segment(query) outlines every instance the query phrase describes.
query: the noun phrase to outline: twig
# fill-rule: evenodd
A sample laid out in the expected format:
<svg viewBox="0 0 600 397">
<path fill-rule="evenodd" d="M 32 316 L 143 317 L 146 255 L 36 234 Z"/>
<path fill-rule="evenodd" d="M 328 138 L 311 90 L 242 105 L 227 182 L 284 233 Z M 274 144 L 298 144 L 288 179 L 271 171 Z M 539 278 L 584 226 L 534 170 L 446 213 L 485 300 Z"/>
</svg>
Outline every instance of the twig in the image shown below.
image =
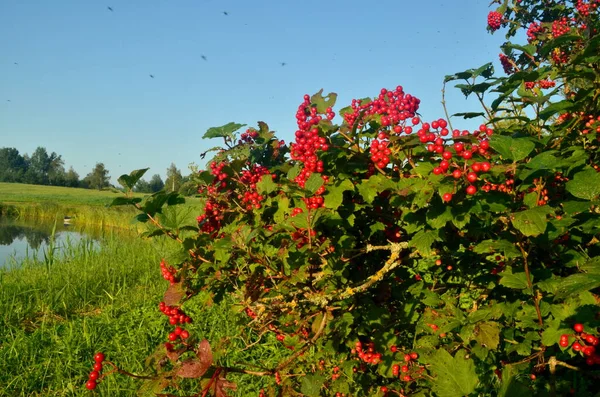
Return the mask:
<svg viewBox="0 0 600 397">
<path fill-rule="evenodd" d="M 534 304 L 536 311 L 539 325 L 542 326 L 543 322 L 541 311 L 539 306 L 539 302 L 540 298 L 538 294 L 535 293 L 532 283 L 527 259 L 528 255 L 524 249 L 521 242 L 517 243 L 523 257 L 524 264 L 524 268 L 526 276 L 528 286 L 534 298 Z"/>
</svg>

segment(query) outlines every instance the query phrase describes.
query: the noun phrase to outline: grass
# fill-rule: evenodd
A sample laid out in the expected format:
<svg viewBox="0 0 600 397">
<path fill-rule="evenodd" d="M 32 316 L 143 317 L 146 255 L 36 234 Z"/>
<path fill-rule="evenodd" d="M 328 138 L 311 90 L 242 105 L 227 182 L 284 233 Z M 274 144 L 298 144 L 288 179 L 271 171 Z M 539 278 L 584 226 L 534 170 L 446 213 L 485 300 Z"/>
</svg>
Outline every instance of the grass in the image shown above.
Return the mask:
<svg viewBox="0 0 600 397">
<path fill-rule="evenodd" d="M 176 244 L 163 238 L 150 241 L 134 237 L 130 238 L 108 231 L 100 251 L 92 249 L 90 242 L 84 240 L 66 250 L 67 254 L 55 259 L 51 265 L 41 261 L 31 259 L 9 269 L 0 269 L 0 383 L 0 397 L 33 396 L 90 396 L 84 386 L 92 365 L 92 357 L 96 351 L 103 351 L 109 359 L 128 371 L 135 373 L 148 373 L 143 361 L 161 344 L 172 329 L 157 307 L 166 286 L 159 269 L 160 258 L 175 252 Z M 257 336 L 237 334 L 236 323 L 240 317 L 239 310 L 231 311 L 231 302 L 211 306 L 206 304 L 206 297 L 200 296 L 185 304 L 185 310 L 195 320 L 188 328 L 192 336 L 208 339 L 212 344 L 225 343 L 232 354 L 221 358 L 222 362 L 232 366 L 240 362 L 252 362 L 267 365 L 289 353 L 275 339 L 274 335 L 266 337 L 266 345 L 258 344 L 249 350 L 244 348 Z M 135 396 L 141 385 L 141 381 L 114 374 L 106 378 L 98 387 L 99 394 L 107 396 Z M 238 376 L 230 378 L 238 383 L 238 391 L 230 395 L 237 396 L 258 395 L 258 390 L 274 381 L 270 378 L 255 378 L 247 376 Z"/>
<path fill-rule="evenodd" d="M 139 212 L 131 207 L 107 207 L 114 199 L 124 194 L 117 191 L 85 189 L 12 183 L 0 183 L 0 216 L 7 215 L 12 217 L 30 219 L 45 219 L 49 220 L 62 219 L 67 216 L 73 218 L 74 224 L 103 227 L 107 226 L 128 229 L 134 228 L 139 230 L 139 224 L 132 221 L 133 217 Z M 200 200 L 195 198 L 186 198 L 186 216 L 191 223 L 200 210 Z M 134 193 L 135 196 L 142 198 L 150 195 Z"/>
</svg>

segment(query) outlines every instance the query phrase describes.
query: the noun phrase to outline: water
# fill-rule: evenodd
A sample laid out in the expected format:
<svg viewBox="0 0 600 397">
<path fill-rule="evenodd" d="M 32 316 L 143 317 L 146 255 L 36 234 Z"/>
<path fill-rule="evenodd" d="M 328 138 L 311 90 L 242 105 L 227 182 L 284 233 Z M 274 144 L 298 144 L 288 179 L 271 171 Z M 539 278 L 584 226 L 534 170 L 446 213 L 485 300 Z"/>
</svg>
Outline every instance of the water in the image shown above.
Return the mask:
<svg viewBox="0 0 600 397">
<path fill-rule="evenodd" d="M 98 234 L 74 226 L 65 224 L 61 221 L 57 222 L 53 237 L 54 222 L 47 222 L 14 220 L 0 217 L 0 268 L 4 267 L 17 266 L 24 260 L 28 258 L 35 258 L 40 261 L 48 261 L 65 255 L 70 251 L 84 244 L 91 249 L 99 249 L 100 243 Z"/>
</svg>

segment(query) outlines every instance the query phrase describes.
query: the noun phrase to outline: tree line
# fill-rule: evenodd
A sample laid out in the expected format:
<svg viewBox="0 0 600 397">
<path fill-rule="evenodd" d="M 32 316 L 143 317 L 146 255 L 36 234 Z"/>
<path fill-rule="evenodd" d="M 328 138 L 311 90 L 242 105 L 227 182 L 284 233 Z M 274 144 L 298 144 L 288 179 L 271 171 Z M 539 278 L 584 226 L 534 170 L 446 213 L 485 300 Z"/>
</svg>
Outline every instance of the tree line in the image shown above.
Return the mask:
<svg viewBox="0 0 600 397">
<path fill-rule="evenodd" d="M 103 163 L 98 162 L 91 171 L 82 180 L 72 166 L 66 171 L 63 157 L 55 152 L 49 153 L 46 148 L 39 146 L 30 156 L 26 153 L 21 155 L 17 149 L 6 147 L 0 148 L 0 182 L 19 183 L 54 186 L 75 187 L 101 190 L 107 188 L 117 188 L 110 183 L 109 172 Z M 180 170 L 172 163 L 167 170 L 167 177 L 164 181 L 159 174 L 153 175 L 149 181 L 141 179 L 135 186 L 134 191 L 142 193 L 153 193 L 164 189 L 169 192 L 176 191 L 188 196 L 197 193 L 196 184 L 190 180 L 190 176 L 183 176 Z"/>
</svg>

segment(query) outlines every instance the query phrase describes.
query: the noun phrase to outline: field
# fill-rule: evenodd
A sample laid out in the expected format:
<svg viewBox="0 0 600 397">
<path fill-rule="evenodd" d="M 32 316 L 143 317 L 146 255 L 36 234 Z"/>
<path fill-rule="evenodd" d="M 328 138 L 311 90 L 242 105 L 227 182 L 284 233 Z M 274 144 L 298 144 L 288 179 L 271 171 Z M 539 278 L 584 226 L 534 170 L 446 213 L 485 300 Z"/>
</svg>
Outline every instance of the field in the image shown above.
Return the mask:
<svg viewBox="0 0 600 397">
<path fill-rule="evenodd" d="M 125 228 L 137 227 L 132 219 L 138 212 L 130 207 L 108 207 L 115 198 L 123 195 L 120 191 L 86 189 L 11 183 L 0 183 L 0 216 L 5 215 L 23 218 L 61 219 L 66 216 L 72 217 L 74 224 L 79 224 Z M 194 214 L 199 212 L 200 201 L 195 198 L 186 198 L 186 216 L 191 223 L 194 218 Z M 134 193 L 134 196 L 142 198 L 150 196 L 147 194 Z"/>
</svg>

